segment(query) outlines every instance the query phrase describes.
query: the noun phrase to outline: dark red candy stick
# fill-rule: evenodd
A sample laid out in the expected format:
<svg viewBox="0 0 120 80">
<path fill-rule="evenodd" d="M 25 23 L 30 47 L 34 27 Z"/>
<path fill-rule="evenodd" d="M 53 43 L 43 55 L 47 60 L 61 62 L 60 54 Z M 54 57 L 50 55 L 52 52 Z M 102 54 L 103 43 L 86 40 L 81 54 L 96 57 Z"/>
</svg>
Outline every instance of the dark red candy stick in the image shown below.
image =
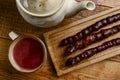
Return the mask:
<svg viewBox="0 0 120 80">
<path fill-rule="evenodd" d="M 74 57 L 72 57 L 68 59 L 67 60 L 65 64 L 67 66 L 71 66 L 78 63 L 83 60 L 88 58 L 102 51 L 114 46 L 119 45 L 120 45 L 120 38 L 117 38 L 106 42 L 99 46 L 89 49 Z"/>
<path fill-rule="evenodd" d="M 75 42 L 84 38 L 88 35 L 95 31 L 96 31 L 105 26 L 112 23 L 117 21 L 120 20 L 120 13 L 119 13 L 117 14 L 116 14 L 112 16 L 110 16 L 97 22 L 94 24 L 93 24 L 90 26 L 77 33 L 73 36 L 71 36 L 62 40 L 60 44 L 60 46 L 64 46 L 70 44 L 75 43 Z"/>
</svg>

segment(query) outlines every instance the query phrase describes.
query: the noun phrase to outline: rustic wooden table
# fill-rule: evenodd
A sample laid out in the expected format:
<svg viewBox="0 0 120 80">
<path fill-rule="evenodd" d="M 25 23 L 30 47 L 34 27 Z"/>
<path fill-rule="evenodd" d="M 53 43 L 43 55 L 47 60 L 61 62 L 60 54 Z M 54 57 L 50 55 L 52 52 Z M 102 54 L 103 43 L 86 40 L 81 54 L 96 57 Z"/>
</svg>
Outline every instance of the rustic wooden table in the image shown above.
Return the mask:
<svg viewBox="0 0 120 80">
<path fill-rule="evenodd" d="M 27 74 L 16 71 L 11 65 L 8 60 L 8 49 L 10 45 L 12 42 L 8 36 L 8 34 L 10 31 L 14 31 L 19 34 L 23 34 L 27 33 L 29 34 L 33 34 L 39 37 L 44 41 L 43 34 L 44 33 L 51 30 L 62 27 L 73 22 L 81 19 L 92 15 L 100 12 L 106 10 L 110 9 L 110 8 L 118 6 L 120 2 L 120 0 L 92 0 L 96 2 L 97 6 L 96 10 L 92 11 L 87 11 L 85 10 L 80 12 L 75 16 L 69 19 L 65 19 L 62 23 L 52 28 L 48 28 L 44 29 L 36 27 L 33 26 L 24 21 L 23 19 L 18 12 L 16 8 L 15 1 L 16 0 L 0 0 L 0 80 L 120 80 L 120 56 L 117 56 L 113 58 L 106 60 L 103 61 L 89 66 L 75 71 L 69 73 L 59 77 L 57 77 L 54 67 L 48 53 L 48 58 L 46 64 L 40 69 L 35 72 Z"/>
</svg>

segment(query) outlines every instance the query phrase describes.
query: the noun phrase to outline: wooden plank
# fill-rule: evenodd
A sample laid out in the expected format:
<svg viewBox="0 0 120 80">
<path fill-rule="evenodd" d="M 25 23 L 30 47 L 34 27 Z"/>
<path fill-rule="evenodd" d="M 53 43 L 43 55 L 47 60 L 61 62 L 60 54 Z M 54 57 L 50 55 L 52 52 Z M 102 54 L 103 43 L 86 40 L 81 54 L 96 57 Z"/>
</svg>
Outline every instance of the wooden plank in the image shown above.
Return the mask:
<svg viewBox="0 0 120 80">
<path fill-rule="evenodd" d="M 120 1 L 118 0 L 94 0 L 92 1 L 97 1 L 98 5 L 102 5 L 112 7 L 120 6 Z"/>
<path fill-rule="evenodd" d="M 85 18 L 81 20 L 79 20 L 73 23 L 68 25 L 54 30 L 46 33 L 44 35 L 47 47 L 51 57 L 56 70 L 58 76 L 59 76 L 72 71 L 89 65 L 103 60 L 117 55 L 120 54 L 120 47 L 114 47 L 104 51 L 84 61 L 79 63 L 80 64 L 74 65 L 76 66 L 68 67 L 64 66 L 65 62 L 68 57 L 64 57 L 62 56 L 64 52 L 65 47 L 59 47 L 59 44 L 61 40 L 69 36 L 71 36 L 75 34 L 80 31 L 86 27 L 88 27 L 90 25 L 95 23 L 95 22 L 100 20 L 109 16 L 111 16 L 115 14 L 120 13 L 120 6 L 117 7 L 112 9 L 111 9 L 95 15 Z M 82 50 L 80 50 L 76 51 L 73 55 L 70 56 L 74 56 L 82 52 L 87 49 L 97 46 L 106 41 L 119 37 L 120 33 L 116 34 L 102 41 L 96 43 Z M 111 27 L 120 23 L 120 21 L 119 21 L 117 22 L 116 22 L 105 27 L 106 28 Z"/>
</svg>

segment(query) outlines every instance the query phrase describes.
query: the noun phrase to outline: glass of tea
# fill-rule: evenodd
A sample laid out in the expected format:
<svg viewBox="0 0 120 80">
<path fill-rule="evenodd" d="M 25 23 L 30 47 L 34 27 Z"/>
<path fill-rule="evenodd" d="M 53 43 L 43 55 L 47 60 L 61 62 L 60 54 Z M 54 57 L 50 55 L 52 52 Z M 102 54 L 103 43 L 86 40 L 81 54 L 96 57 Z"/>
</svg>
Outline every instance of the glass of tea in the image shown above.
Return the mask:
<svg viewBox="0 0 120 80">
<path fill-rule="evenodd" d="M 18 36 L 16 33 L 12 32 L 10 32 L 9 35 L 10 37 L 13 41 L 11 45 L 10 45 L 8 57 L 10 62 L 15 69 L 21 72 L 32 72 L 42 67 L 45 62 L 47 58 L 47 53 L 46 48 L 42 40 L 39 38 L 35 36 L 31 35 L 22 35 Z"/>
</svg>

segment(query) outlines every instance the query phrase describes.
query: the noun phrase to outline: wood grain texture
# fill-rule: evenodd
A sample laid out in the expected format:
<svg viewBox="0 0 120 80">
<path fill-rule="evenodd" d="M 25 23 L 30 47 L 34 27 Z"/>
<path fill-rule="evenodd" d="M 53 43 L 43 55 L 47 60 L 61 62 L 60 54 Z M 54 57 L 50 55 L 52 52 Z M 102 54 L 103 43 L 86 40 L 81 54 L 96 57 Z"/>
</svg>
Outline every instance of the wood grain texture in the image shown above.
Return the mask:
<svg viewBox="0 0 120 80">
<path fill-rule="evenodd" d="M 103 6 L 110 6 L 110 7 L 115 7 L 120 5 L 120 1 L 119 0 L 96 0 L 96 1 L 98 1 L 97 3 L 98 3 L 98 5 L 103 5 Z M 95 0 L 94 0 L 95 1 Z"/>
<path fill-rule="evenodd" d="M 0 80 L 119 80 L 120 78 L 120 63 L 118 62 L 114 62 L 120 60 L 120 56 L 114 57 L 114 61 L 112 58 L 112 61 L 106 60 L 95 64 L 88 67 L 83 68 L 72 72 L 67 74 L 60 77 L 57 77 L 55 70 L 50 57 L 48 53 L 48 58 L 46 63 L 43 68 L 36 71 L 37 72 L 29 73 L 29 74 L 17 72 L 10 64 L 8 60 L 8 50 L 9 46 L 11 43 L 12 42 L 8 36 L 8 34 L 11 30 L 14 31 L 19 34 L 23 34 L 27 33 L 29 34 L 33 34 L 41 38 L 44 40 L 43 36 L 42 36 L 44 32 L 50 31 L 57 28 L 62 27 L 73 22 L 84 18 L 106 10 L 110 9 L 111 5 L 110 3 L 109 5 L 109 0 L 105 0 L 102 2 L 103 0 L 94 0 L 99 6 L 93 11 L 87 11 L 85 10 L 80 12 L 75 16 L 71 18 L 67 19 L 66 18 L 63 22 L 56 26 L 52 28 L 50 28 L 44 29 L 35 27 L 29 24 L 22 18 L 18 12 L 16 7 L 15 0 L 0 0 Z M 116 3 L 114 3 L 114 2 L 119 1 L 120 3 L 120 0 L 112 0 L 115 5 L 116 7 Z"/>
</svg>

